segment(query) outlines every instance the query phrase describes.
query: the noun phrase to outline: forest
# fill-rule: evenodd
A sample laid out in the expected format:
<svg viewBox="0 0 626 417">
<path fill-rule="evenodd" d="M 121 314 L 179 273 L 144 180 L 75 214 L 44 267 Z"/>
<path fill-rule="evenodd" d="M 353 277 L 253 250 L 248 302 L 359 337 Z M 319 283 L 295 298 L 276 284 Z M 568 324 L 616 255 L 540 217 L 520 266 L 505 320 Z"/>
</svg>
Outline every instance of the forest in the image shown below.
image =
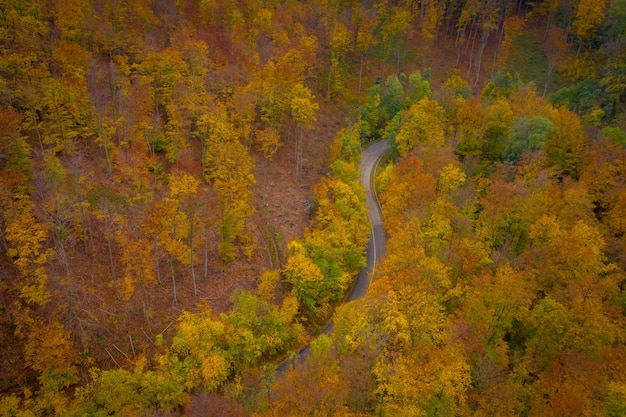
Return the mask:
<svg viewBox="0 0 626 417">
<path fill-rule="evenodd" d="M 0 417 L 67 416 L 626 416 L 626 0 L 0 0 Z M 361 150 L 372 141 L 388 141 L 390 148 L 373 177 L 387 235 L 385 256 L 372 273 L 370 286 L 364 298 L 344 302 L 365 260 L 371 227 L 359 172 Z M 310 345 L 310 354 L 299 360 L 298 351 Z"/>
</svg>

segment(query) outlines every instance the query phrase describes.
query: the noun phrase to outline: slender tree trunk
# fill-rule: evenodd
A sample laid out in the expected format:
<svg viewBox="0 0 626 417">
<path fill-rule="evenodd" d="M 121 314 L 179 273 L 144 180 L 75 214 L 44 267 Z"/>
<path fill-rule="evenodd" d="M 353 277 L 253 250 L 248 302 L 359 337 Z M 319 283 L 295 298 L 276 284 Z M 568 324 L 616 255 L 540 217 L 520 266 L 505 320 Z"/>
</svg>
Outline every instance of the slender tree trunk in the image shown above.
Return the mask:
<svg viewBox="0 0 626 417">
<path fill-rule="evenodd" d="M 397 70 L 396 74 L 398 75 L 400 74 L 401 62 L 401 48 L 402 47 L 398 46 L 397 55 Z"/>
<path fill-rule="evenodd" d="M 158 98 L 155 91 L 155 112 L 156 124 L 157 128 L 161 129 L 161 120 L 160 111 L 159 107 Z"/>
<path fill-rule="evenodd" d="M 189 243 L 190 257 L 191 271 L 192 281 L 194 296 L 198 296 L 196 281 L 195 268 L 195 260 L 193 244 L 193 239 L 194 235 L 193 233 L 194 229 L 193 224 L 193 210 L 190 216 L 190 228 Z"/>
<path fill-rule="evenodd" d="M 455 47 L 457 51 L 457 57 L 455 67 L 459 67 L 461 57 L 462 45 L 460 45 L 460 40 L 465 36 L 466 28 L 467 30 L 467 25 L 463 25 L 463 30 L 458 32 L 457 35 L 455 42 Z"/>
<path fill-rule="evenodd" d="M 177 288 L 176 281 L 173 264 L 173 258 L 168 252 L 168 259 L 170 267 L 172 281 L 173 287 L 173 302 L 174 304 L 178 304 L 177 295 Z"/>
<path fill-rule="evenodd" d="M 361 91 L 362 80 L 363 66 L 364 56 L 364 52 L 361 52 L 360 57 L 360 66 L 359 70 L 358 87 L 358 92 L 360 95 Z"/>
<path fill-rule="evenodd" d="M 142 308 L 143 314 L 145 319 L 147 319 L 149 315 L 148 312 L 148 306 L 146 300 L 147 296 L 147 292 L 145 288 L 145 285 L 143 285 L 142 288 L 142 297 L 141 295 Z"/>
<path fill-rule="evenodd" d="M 91 218 L 90 216 L 86 216 L 86 222 L 88 226 L 88 232 L 90 247 L 93 249 L 95 247 L 93 239 L 93 233 L 91 223 Z"/>
<path fill-rule="evenodd" d="M 263 167 L 263 183 L 262 204 L 265 208 L 267 201 L 268 186 L 267 181 L 267 173 L 268 165 L 269 163 L 267 158 L 264 158 Z"/>
<path fill-rule="evenodd" d="M 99 126 L 100 134 L 102 138 L 103 144 L 107 165 L 107 170 L 109 175 L 111 175 L 112 171 L 112 165 L 109 153 L 108 146 L 108 141 L 105 133 L 103 124 L 102 115 L 99 115 Z"/>
<path fill-rule="evenodd" d="M 553 63 L 548 63 L 547 70 L 546 80 L 545 81 L 543 90 L 542 97 L 545 97 L 547 93 L 548 86 L 550 81 L 551 75 L 555 66 Z"/>
<path fill-rule="evenodd" d="M 208 227 L 204 227 L 204 263 L 203 278 L 204 280 L 208 279 L 208 259 L 209 235 L 209 231 Z"/>
<path fill-rule="evenodd" d="M 331 86 L 332 68 L 332 57 L 330 58 L 329 67 L 329 71 L 327 83 L 327 97 L 331 97 Z"/>
<path fill-rule="evenodd" d="M 79 211 L 81 219 L 81 226 L 83 238 L 83 247 L 85 255 L 89 255 L 89 251 L 87 241 L 88 239 L 87 226 L 88 220 L 87 222 L 85 211 L 82 202 L 79 202 Z"/>
<path fill-rule="evenodd" d="M 462 30 L 457 31 L 457 35 L 455 39 L 455 48 L 459 49 L 460 47 L 460 41 L 463 37 L 465 33 L 467 26 L 468 25 L 464 25 Z"/>
<path fill-rule="evenodd" d="M 296 130 L 294 137 L 294 152 L 295 172 L 295 179 L 299 179 L 299 162 L 298 158 L 299 150 L 299 135 L 297 131 Z"/>
<path fill-rule="evenodd" d="M 8 253 L 9 248 L 8 247 L 4 230 L 1 226 L 0 229 L 0 241 L 5 250 L 5 253 Z"/>
<path fill-rule="evenodd" d="M 83 248 L 85 255 L 88 255 L 89 253 L 87 241 L 87 222 L 84 205 L 83 206 L 84 198 L 81 187 L 79 175 L 80 169 L 75 160 L 74 163 L 74 175 L 76 191 L 77 196 L 80 201 L 78 203 L 82 233 Z"/>
<path fill-rule="evenodd" d="M 434 45 L 437 46 L 438 46 L 439 40 L 439 33 L 441 25 L 441 19 L 438 13 L 437 17 L 437 21 L 435 27 L 435 34 Z"/>
<path fill-rule="evenodd" d="M 110 225 L 108 213 L 105 213 L 105 232 L 107 243 L 108 252 L 110 264 L 110 269 L 112 280 L 115 281 L 116 279 L 116 273 L 112 250 L 111 235 Z"/>
<path fill-rule="evenodd" d="M 4 291 L 0 291 L 0 298 L 2 309 L 2 310 L 5 314 L 7 319 L 7 323 L 12 326 L 14 323 L 11 314 L 12 310 L 8 305 L 4 296 Z"/>
<path fill-rule="evenodd" d="M 298 174 L 299 174 L 298 178 L 300 179 L 302 178 L 303 164 L 303 130 L 302 127 L 300 131 L 299 148 L 299 170 Z"/>
<path fill-rule="evenodd" d="M 468 41 L 465 46 L 465 54 L 467 54 L 469 49 L 470 41 L 471 39 L 475 39 L 475 33 L 477 32 L 476 17 L 475 15 L 472 20 L 472 22 L 470 26 L 470 31 L 468 37 Z"/>
<path fill-rule="evenodd" d="M 71 278 L 72 273 L 70 261 L 61 237 L 55 236 L 55 242 L 57 249 L 57 251 L 64 267 L 66 278 L 67 279 Z"/>
<path fill-rule="evenodd" d="M 500 52 L 501 46 L 503 40 L 504 32 L 504 20 L 501 26 L 501 30 L 499 32 L 499 37 L 497 47 L 495 48 L 494 55 L 492 71 L 492 76 L 496 70 L 498 53 Z M 505 21 L 506 19 L 506 13 L 505 15 Z"/>
<path fill-rule="evenodd" d="M 450 19 L 449 18 L 445 19 L 446 23 L 445 24 L 443 42 L 443 49 L 446 50 L 447 48 L 447 41 L 450 28 Z"/>
<path fill-rule="evenodd" d="M 162 285 L 162 281 L 160 271 L 159 261 L 158 250 L 158 244 L 156 236 L 154 239 L 155 255 L 155 269 L 157 277 L 157 281 L 159 285 Z"/>
<path fill-rule="evenodd" d="M 37 134 L 39 146 L 42 153 L 42 155 L 44 151 L 41 133 L 39 129 L 37 118 L 33 108 L 31 104 L 29 107 L 34 126 Z"/>
<path fill-rule="evenodd" d="M 473 31 L 473 34 L 470 32 L 472 40 L 471 41 L 471 48 L 470 52 L 468 68 L 467 72 L 468 78 L 471 73 L 471 69 L 473 64 L 474 64 L 474 58 L 475 42 L 478 30 L 477 25 L 472 25 L 476 27 L 476 30 Z M 469 42 L 468 45 L 466 46 L 469 46 Z"/>
<path fill-rule="evenodd" d="M 482 61 L 482 56 L 487 43 L 488 37 L 489 39 L 489 34 L 487 33 L 483 33 L 482 36 L 481 43 L 476 59 L 475 66 L 476 74 L 474 86 L 476 86 L 477 85 L 479 80 Z"/>
<path fill-rule="evenodd" d="M 546 24 L 546 27 L 544 32 L 543 41 L 547 41 L 546 40 L 549 35 L 550 28 L 552 23 L 552 13 L 550 13 L 548 20 Z"/>
<path fill-rule="evenodd" d="M 205 173 L 206 167 L 206 141 L 205 137 L 200 139 L 201 145 L 201 154 L 202 174 L 203 172 L 202 178 L 202 182 L 205 183 L 207 182 Z"/>
</svg>

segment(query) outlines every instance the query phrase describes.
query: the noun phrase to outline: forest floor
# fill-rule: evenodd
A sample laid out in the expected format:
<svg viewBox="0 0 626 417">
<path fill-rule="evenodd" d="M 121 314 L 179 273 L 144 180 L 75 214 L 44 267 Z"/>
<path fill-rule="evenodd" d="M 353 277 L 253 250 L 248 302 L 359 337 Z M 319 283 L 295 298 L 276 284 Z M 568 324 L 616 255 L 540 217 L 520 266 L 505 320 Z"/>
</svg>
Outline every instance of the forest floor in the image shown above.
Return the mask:
<svg viewBox="0 0 626 417">
<path fill-rule="evenodd" d="M 183 310 L 196 311 L 208 305 L 217 314 L 229 311 L 232 306 L 232 296 L 241 291 L 254 291 L 263 271 L 280 268 L 280 255 L 284 255 L 289 242 L 302 236 L 309 221 L 309 206 L 315 186 L 327 172 L 330 146 L 338 130 L 346 125 L 345 112 L 337 111 L 338 105 L 326 103 L 319 97 L 320 108 L 317 123 L 304 133 L 303 167 L 300 179 L 295 176 L 294 141 L 289 138 L 268 161 L 259 153 L 254 151 L 256 184 L 253 190 L 256 213 L 253 219 L 258 245 L 250 262 L 244 255 L 227 265 L 217 257 L 218 236 L 215 232 L 210 236 L 209 259 L 206 279 L 200 263 L 196 266 L 198 297 L 194 296 L 191 278 L 183 268 L 175 268 L 178 291 L 178 303 L 172 302 L 172 285 L 167 264 L 161 263 L 162 284 L 149 289 L 149 312 L 142 311 L 142 305 L 119 304 L 112 300 L 103 298 L 110 290 L 102 289 L 97 298 L 97 304 L 89 307 L 94 312 L 104 316 L 95 318 L 98 328 L 89 336 L 107 341 L 90 353 L 100 367 L 131 367 L 136 353 L 151 357 L 159 349 L 155 342 L 159 333 L 164 335 L 166 346 L 174 335 L 176 322 Z M 0 350 L 5 357 L 3 374 L 0 378 L 0 390 L 11 389 L 18 380 L 28 380 L 37 376 L 31 372 L 23 373 L 22 346 L 14 335 L 14 325 L 9 315 L 1 314 L 0 319 Z M 102 261 L 102 271 L 86 271 L 82 265 L 95 265 L 86 261 L 79 249 L 71 256 L 76 276 L 107 275 L 107 263 Z M 177 167 L 201 176 L 202 169 L 194 159 L 183 157 Z M 6 279 L 13 269 L 11 265 L 0 265 L 0 279 Z M 206 197 L 211 205 L 217 206 L 217 197 L 211 191 Z M 99 258 L 106 259 L 103 246 Z M 0 302 L 5 303 L 4 295 L 0 290 Z M 97 343 L 95 339 L 90 343 L 82 339 L 88 346 Z"/>
<path fill-rule="evenodd" d="M 177 309 L 195 310 L 199 300 L 207 301 L 212 310 L 219 313 L 228 311 L 232 306 L 232 296 L 240 291 L 253 291 L 262 273 L 271 269 L 280 269 L 282 260 L 289 242 L 302 236 L 309 222 L 309 207 L 315 186 L 328 171 L 330 146 L 339 130 L 346 125 L 345 114 L 337 111 L 337 104 L 330 105 L 319 98 L 320 108 L 317 121 L 312 128 L 304 133 L 304 144 L 301 175 L 297 178 L 296 173 L 294 142 L 290 137 L 268 161 L 258 152 L 254 152 L 256 185 L 253 190 L 256 213 L 253 218 L 258 246 L 250 262 L 243 256 L 228 264 L 223 263 L 216 255 L 211 261 L 208 279 L 199 282 L 200 299 L 193 297 L 189 280 L 185 279 L 182 285 L 179 305 L 172 310 L 168 305 L 161 305 L 164 310 L 155 314 L 165 313 L 175 319 Z M 219 244 L 216 235 L 210 245 Z"/>
</svg>

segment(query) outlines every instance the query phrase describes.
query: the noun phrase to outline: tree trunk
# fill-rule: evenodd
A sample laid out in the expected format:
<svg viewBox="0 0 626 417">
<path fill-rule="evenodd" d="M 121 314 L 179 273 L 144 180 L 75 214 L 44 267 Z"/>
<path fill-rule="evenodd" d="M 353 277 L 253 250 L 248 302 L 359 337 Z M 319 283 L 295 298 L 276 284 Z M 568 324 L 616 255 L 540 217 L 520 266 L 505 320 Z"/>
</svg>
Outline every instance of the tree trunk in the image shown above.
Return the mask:
<svg viewBox="0 0 626 417">
<path fill-rule="evenodd" d="M 160 272 L 158 249 L 158 244 L 156 236 L 154 239 L 155 255 L 155 269 L 157 277 L 157 281 L 159 285 L 162 285 L 162 281 L 161 277 Z"/>
<path fill-rule="evenodd" d="M 113 257 L 111 239 L 111 233 L 108 212 L 104 215 L 105 221 L 105 232 L 109 257 L 110 265 L 110 269 L 112 280 L 115 281 L 116 279 L 116 272 Z"/>
<path fill-rule="evenodd" d="M 547 70 L 546 80 L 545 81 L 543 90 L 542 97 L 545 97 L 547 93 L 548 86 L 550 81 L 551 75 L 555 66 L 553 63 L 548 63 Z"/>
<path fill-rule="evenodd" d="M 191 270 L 191 272 L 194 295 L 196 298 L 198 295 L 196 282 L 195 267 L 195 259 L 193 245 L 193 238 L 194 234 L 193 233 L 194 229 L 193 224 L 193 210 L 190 217 L 190 224 L 189 245 Z"/>
<path fill-rule="evenodd" d="M 87 228 L 86 224 L 88 223 L 82 202 L 79 202 L 79 211 L 81 219 L 81 225 L 83 237 L 83 247 L 85 255 L 89 255 L 89 251 L 87 241 L 88 240 L 87 235 Z"/>
<path fill-rule="evenodd" d="M 362 79 L 363 66 L 364 56 L 364 52 L 361 52 L 360 57 L 360 65 L 358 83 L 358 92 L 360 95 L 361 91 Z"/>
<path fill-rule="evenodd" d="M 484 31 L 481 36 L 481 43 L 476 59 L 475 66 L 476 74 L 474 86 L 476 86 L 477 85 L 479 80 L 483 53 L 487 43 L 490 33 L 486 31 Z"/>
<path fill-rule="evenodd" d="M 460 40 L 465 36 L 465 32 L 467 28 L 467 25 L 464 25 L 463 30 L 458 32 L 457 35 L 455 42 L 455 47 L 457 51 L 457 57 L 455 67 L 458 67 L 460 63 L 462 46 L 460 44 Z"/>
<path fill-rule="evenodd" d="M 205 226 L 204 233 L 204 262 L 203 279 L 208 279 L 208 249 L 209 243 L 208 245 L 209 237 L 209 228 Z"/>
<path fill-rule="evenodd" d="M 492 76 L 496 70 L 498 53 L 500 52 L 501 46 L 503 40 L 504 32 L 504 22 L 503 20 L 501 27 L 501 29 L 499 33 L 499 37 L 497 47 L 495 48 L 494 55 L 492 71 Z M 505 15 L 505 21 L 506 19 L 506 13 Z"/>
<path fill-rule="evenodd" d="M 177 295 L 177 290 L 176 281 L 173 264 L 173 258 L 168 252 L 168 259 L 170 266 L 171 275 L 173 287 L 173 302 L 176 306 L 178 304 Z"/>
<path fill-rule="evenodd" d="M 29 107 L 31 115 L 37 135 L 38 138 L 38 142 L 43 156 L 43 154 L 44 150 L 43 145 L 41 133 L 39 129 L 39 128 L 36 115 L 33 109 L 32 105 Z"/>
<path fill-rule="evenodd" d="M 107 171 L 110 176 L 112 173 L 112 165 L 109 153 L 108 147 L 108 143 L 104 129 L 102 117 L 102 115 L 99 115 L 99 126 L 100 134 L 102 138 L 103 144 L 107 165 Z"/>
<path fill-rule="evenodd" d="M 471 73 L 472 64 L 474 64 L 474 56 L 475 42 L 478 30 L 477 25 L 473 23 L 472 27 L 476 27 L 476 30 L 470 32 L 471 40 L 471 48 L 470 52 L 468 68 L 467 73 L 468 77 L 468 79 Z M 468 48 L 469 46 L 469 41 L 467 46 Z M 466 50 L 467 52 L 467 47 Z"/>
<path fill-rule="evenodd" d="M 299 158 L 299 167 L 300 165 L 299 174 L 299 179 L 303 178 L 302 177 L 303 165 L 303 129 L 301 129 L 300 135 L 300 139 Z"/>
</svg>

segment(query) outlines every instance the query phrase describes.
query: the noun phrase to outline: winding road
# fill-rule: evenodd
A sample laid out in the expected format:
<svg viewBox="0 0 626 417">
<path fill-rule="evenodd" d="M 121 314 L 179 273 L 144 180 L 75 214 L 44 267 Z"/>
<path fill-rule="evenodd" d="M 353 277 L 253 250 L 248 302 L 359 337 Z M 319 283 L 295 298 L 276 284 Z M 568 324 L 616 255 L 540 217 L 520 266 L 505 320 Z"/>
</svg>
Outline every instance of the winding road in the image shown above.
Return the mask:
<svg viewBox="0 0 626 417">
<path fill-rule="evenodd" d="M 363 297 L 366 293 L 370 283 L 372 274 L 375 269 L 377 261 L 384 255 L 385 249 L 385 232 L 382 225 L 382 217 L 376 191 L 374 186 L 373 175 L 383 155 L 389 148 L 387 141 L 378 141 L 369 145 L 363 150 L 361 155 L 360 180 L 366 190 L 367 196 L 368 215 L 372 224 L 371 235 L 366 254 L 367 264 L 364 268 L 362 268 L 346 301 L 352 301 Z M 306 345 L 295 357 L 279 366 L 277 370 L 280 375 L 288 369 L 290 363 L 296 364 L 302 362 L 310 353 L 310 345 Z M 333 328 L 332 320 L 323 331 L 323 333 L 329 333 Z"/>
<path fill-rule="evenodd" d="M 367 265 L 361 271 L 350 294 L 346 301 L 351 301 L 363 297 L 368 289 L 372 274 L 375 269 L 378 259 L 384 255 L 385 247 L 385 233 L 382 224 L 382 218 L 377 196 L 376 191 L 373 185 L 373 176 L 380 160 L 389 147 L 387 141 L 378 141 L 366 147 L 361 153 L 360 181 L 363 185 L 367 194 L 368 213 L 372 226 L 371 235 L 367 250 Z"/>
</svg>

